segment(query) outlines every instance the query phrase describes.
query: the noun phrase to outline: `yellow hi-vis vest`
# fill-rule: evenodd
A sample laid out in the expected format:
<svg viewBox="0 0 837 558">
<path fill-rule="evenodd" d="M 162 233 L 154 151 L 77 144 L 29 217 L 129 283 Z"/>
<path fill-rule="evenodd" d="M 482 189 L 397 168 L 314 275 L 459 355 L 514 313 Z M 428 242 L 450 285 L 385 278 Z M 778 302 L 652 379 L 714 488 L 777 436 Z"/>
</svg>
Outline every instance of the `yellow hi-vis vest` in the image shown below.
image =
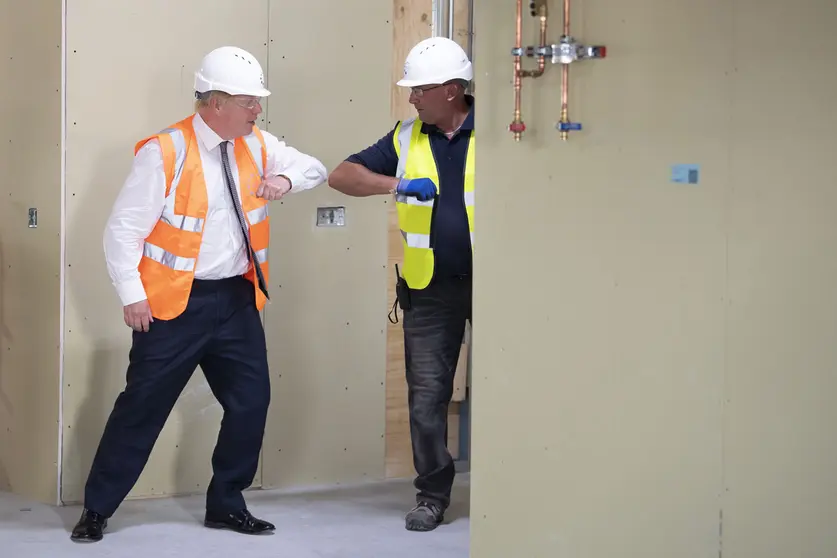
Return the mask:
<svg viewBox="0 0 837 558">
<path fill-rule="evenodd" d="M 410 288 L 419 290 L 427 287 L 434 275 L 434 246 L 436 239 L 431 234 L 432 223 L 436 199 L 425 202 L 420 201 L 413 197 L 396 195 L 396 204 L 398 219 L 404 245 L 404 253 L 401 274 Z M 436 164 L 431 148 L 429 135 L 422 133 L 422 121 L 417 117 L 398 123 L 394 132 L 394 145 L 398 158 L 396 177 L 409 179 L 422 178 L 429 178 L 436 184 L 438 192 L 442 192 Z M 467 215 L 472 247 L 474 242 L 475 146 L 475 137 L 472 130 L 468 145 L 464 175 L 464 199 Z"/>
</svg>

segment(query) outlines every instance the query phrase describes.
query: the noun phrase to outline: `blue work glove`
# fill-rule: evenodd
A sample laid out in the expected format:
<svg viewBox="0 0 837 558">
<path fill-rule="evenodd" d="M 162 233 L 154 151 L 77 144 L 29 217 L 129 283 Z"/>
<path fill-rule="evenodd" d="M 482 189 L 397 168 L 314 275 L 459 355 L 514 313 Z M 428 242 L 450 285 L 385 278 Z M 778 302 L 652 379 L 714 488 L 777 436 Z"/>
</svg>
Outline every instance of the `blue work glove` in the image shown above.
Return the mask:
<svg viewBox="0 0 837 558">
<path fill-rule="evenodd" d="M 396 189 L 396 193 L 402 195 L 415 197 L 420 201 L 428 201 L 433 199 L 437 194 L 436 186 L 432 180 L 428 178 L 406 179 L 401 178 Z"/>
</svg>

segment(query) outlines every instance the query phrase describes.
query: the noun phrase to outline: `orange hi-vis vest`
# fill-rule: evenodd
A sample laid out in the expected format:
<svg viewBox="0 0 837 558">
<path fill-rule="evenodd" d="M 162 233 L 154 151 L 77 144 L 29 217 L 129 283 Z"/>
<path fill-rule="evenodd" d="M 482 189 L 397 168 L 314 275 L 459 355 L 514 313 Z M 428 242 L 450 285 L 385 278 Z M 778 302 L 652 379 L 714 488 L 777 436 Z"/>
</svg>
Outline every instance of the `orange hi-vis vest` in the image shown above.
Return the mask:
<svg viewBox="0 0 837 558">
<path fill-rule="evenodd" d="M 167 320 L 175 318 L 185 310 L 189 299 L 208 210 L 208 197 L 192 115 L 156 134 L 139 141 L 135 147 L 135 153 L 150 140 L 157 139 L 161 145 L 166 179 L 166 201 L 161 217 L 145 241 L 143 253 L 138 269 L 149 303 L 152 315 L 156 319 Z M 269 226 L 268 201 L 254 196 L 266 169 L 267 155 L 264 138 L 260 130 L 254 126 L 252 134 L 234 141 L 234 151 L 239 177 L 239 196 L 247 223 L 251 244 L 262 269 L 266 283 L 269 279 L 268 251 L 270 231 Z M 262 311 L 267 300 L 260 288 L 252 262 L 244 276 L 254 284 L 257 308 Z"/>
</svg>

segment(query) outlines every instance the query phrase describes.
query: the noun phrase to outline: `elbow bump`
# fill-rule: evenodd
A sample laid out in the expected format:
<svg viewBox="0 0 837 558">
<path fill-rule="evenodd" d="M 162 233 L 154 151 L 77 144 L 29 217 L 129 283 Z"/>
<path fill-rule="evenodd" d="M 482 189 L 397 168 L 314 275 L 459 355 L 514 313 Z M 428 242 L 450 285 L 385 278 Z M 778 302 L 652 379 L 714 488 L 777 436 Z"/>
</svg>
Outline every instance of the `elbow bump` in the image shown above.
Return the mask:
<svg viewBox="0 0 837 558">
<path fill-rule="evenodd" d="M 337 166 L 331 173 L 327 175 L 327 182 L 330 188 L 339 189 L 341 185 L 341 179 L 343 172 L 342 166 Z"/>
</svg>

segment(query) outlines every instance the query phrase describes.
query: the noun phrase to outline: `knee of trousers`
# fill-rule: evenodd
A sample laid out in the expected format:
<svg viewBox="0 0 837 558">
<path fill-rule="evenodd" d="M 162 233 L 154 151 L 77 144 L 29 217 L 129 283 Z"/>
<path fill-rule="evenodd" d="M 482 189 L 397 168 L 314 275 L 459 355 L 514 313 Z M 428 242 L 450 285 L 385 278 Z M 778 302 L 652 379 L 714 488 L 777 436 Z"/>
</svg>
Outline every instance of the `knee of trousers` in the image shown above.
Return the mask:
<svg viewBox="0 0 837 558">
<path fill-rule="evenodd" d="M 252 415 L 254 417 L 261 417 L 267 414 L 271 401 L 271 395 L 269 387 L 252 391 L 247 398 L 242 400 L 237 407 L 231 410 L 238 414 Z"/>
</svg>

